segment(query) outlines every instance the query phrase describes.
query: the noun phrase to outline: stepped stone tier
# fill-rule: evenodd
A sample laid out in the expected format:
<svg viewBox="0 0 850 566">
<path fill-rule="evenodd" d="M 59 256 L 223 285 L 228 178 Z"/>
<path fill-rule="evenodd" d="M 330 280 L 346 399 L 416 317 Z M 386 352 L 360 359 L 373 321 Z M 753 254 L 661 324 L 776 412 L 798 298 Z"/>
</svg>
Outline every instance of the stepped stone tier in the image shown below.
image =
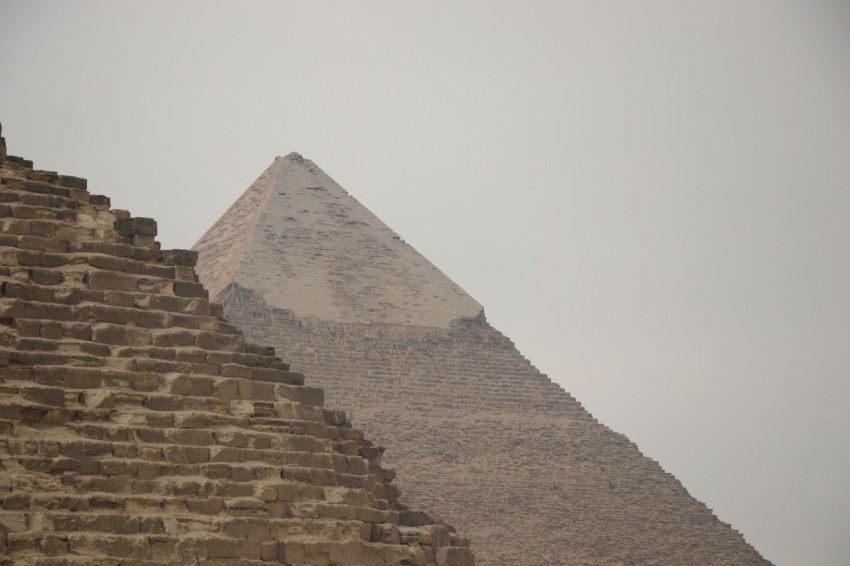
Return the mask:
<svg viewBox="0 0 850 566">
<path fill-rule="evenodd" d="M 525 360 L 510 340 L 488 324 L 479 305 L 310 161 L 292 153 L 274 161 L 194 247 L 200 254 L 197 272 L 232 321 L 251 339 L 274 344 L 296 371 L 307 371 L 335 406 L 344 407 L 368 435 L 386 445 L 407 502 L 457 526 L 471 539 L 478 564 L 496 565 L 759 565 L 768 563 L 741 536 L 690 495 L 682 485 L 623 436 L 598 423 L 578 402 Z"/>
<path fill-rule="evenodd" d="M 30 161 L 7 155 L 0 137 L 0 497 L 0 565 L 144 565 L 397 565 L 472 566 L 470 543 L 424 513 L 400 506 L 393 472 L 381 466 L 382 449 L 368 442 L 341 411 L 324 408 L 324 394 L 275 356 L 273 348 L 254 345 L 222 317 L 222 306 L 210 302 L 193 269 L 196 252 L 159 250 L 156 222 L 111 209 L 109 198 L 88 193 L 85 179 L 34 170 Z"/>
</svg>

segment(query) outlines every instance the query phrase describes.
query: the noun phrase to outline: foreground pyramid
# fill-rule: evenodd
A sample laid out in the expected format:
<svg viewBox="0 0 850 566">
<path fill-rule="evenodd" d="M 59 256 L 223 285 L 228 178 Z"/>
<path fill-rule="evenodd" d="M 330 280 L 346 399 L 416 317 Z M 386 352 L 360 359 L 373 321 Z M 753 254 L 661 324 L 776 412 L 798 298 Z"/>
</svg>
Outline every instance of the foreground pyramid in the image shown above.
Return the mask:
<svg viewBox="0 0 850 566">
<path fill-rule="evenodd" d="M 350 410 L 357 425 L 388 448 L 387 456 L 398 469 L 406 502 L 451 522 L 472 538 L 478 564 L 532 566 L 548 564 L 595 565 L 605 564 L 746 565 L 767 563 L 740 535 L 718 519 L 655 462 L 643 456 L 632 442 L 597 422 L 575 400 L 528 363 L 509 340 L 486 323 L 481 306 L 395 234 L 310 161 L 294 153 L 276 160 L 197 243 L 199 276 L 231 320 L 251 339 L 274 344 L 296 370 L 308 372 L 325 391 L 330 403 Z"/>
<path fill-rule="evenodd" d="M 472 566 L 468 542 L 422 513 L 400 507 L 392 473 L 380 466 L 381 452 L 348 423 L 343 412 L 323 408 L 323 391 L 303 384 L 303 375 L 289 371 L 272 349 L 253 345 L 222 318 L 221 306 L 210 303 L 194 272 L 195 252 L 159 250 L 154 221 L 109 208 L 109 198 L 88 193 L 85 180 L 32 169 L 32 162 L 7 155 L 0 139 L 0 529 L 0 564 L 5 565 L 244 565 L 263 564 L 363 566 L 405 565 Z"/>
</svg>

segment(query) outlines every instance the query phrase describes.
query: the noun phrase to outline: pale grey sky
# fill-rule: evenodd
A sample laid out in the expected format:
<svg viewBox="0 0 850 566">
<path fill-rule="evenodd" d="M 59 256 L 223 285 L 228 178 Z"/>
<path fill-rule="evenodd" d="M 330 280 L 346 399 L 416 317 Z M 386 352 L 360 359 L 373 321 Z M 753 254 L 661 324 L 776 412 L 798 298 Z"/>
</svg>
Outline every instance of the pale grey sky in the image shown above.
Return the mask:
<svg viewBox="0 0 850 566">
<path fill-rule="evenodd" d="M 35 160 L 37 166 L 89 178 L 91 191 L 111 196 L 114 207 L 157 218 L 164 247 L 190 247 L 275 157 L 297 150 L 316 163 L 485 306 L 488 317 L 534 364 L 573 394 L 602 422 L 627 435 L 768 558 L 781 565 L 845 565 L 850 563 L 850 380 L 850 2 L 833 1 L 339 2 L 60 2 L 0 0 L 0 121 L 12 152 Z"/>
</svg>

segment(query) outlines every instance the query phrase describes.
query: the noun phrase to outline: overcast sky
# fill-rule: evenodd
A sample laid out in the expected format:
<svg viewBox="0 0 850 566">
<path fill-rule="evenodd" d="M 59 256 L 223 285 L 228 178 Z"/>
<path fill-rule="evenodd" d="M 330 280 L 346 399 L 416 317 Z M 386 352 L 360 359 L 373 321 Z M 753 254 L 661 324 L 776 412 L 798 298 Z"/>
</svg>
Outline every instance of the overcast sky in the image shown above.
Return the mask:
<svg viewBox="0 0 850 566">
<path fill-rule="evenodd" d="M 157 219 L 164 248 L 189 248 L 276 156 L 298 151 L 312 160 L 486 307 L 487 317 L 540 369 L 571 392 L 601 421 L 628 436 L 772 561 L 784 565 L 850 565 L 850 296 L 850 3 L 840 0 L 501 2 L 60 2 L 0 0 L 0 121 L 11 153 L 34 159 L 37 167 L 88 177 L 91 192 L 111 196 L 114 207 Z"/>
</svg>

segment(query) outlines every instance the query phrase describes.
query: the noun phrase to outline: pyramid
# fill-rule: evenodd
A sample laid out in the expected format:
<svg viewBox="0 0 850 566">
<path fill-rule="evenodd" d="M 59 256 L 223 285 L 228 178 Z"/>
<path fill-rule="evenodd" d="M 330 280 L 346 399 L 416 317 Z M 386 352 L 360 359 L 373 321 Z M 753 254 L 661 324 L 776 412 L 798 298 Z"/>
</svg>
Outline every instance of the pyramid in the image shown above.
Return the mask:
<svg viewBox="0 0 850 566">
<path fill-rule="evenodd" d="M 487 323 L 482 307 L 310 161 L 294 153 L 275 160 L 194 246 L 200 255 L 196 272 L 230 319 L 248 338 L 274 344 L 294 370 L 308 372 L 333 405 L 345 408 L 359 427 L 387 448 L 385 459 L 397 467 L 405 504 L 420 508 L 459 527 L 471 540 L 478 564 L 500 566 L 650 564 L 752 565 L 769 563 L 736 532 L 626 438 L 596 421 L 575 399 L 534 368 L 506 337 Z"/>
<path fill-rule="evenodd" d="M 155 221 L 110 208 L 109 198 L 89 193 L 85 179 L 32 169 L 32 161 L 6 155 L 5 141 L 0 136 L 0 565 L 252 565 L 381 566 L 388 565 L 473 566 L 469 542 L 425 513 L 400 506 L 393 472 L 381 465 L 382 451 L 351 425 L 343 411 L 325 408 L 323 390 L 304 384 L 304 375 L 293 371 L 270 348 L 253 344 L 223 318 L 221 305 L 211 303 L 193 268 L 198 254 L 183 250 L 160 251 Z"/>
</svg>

